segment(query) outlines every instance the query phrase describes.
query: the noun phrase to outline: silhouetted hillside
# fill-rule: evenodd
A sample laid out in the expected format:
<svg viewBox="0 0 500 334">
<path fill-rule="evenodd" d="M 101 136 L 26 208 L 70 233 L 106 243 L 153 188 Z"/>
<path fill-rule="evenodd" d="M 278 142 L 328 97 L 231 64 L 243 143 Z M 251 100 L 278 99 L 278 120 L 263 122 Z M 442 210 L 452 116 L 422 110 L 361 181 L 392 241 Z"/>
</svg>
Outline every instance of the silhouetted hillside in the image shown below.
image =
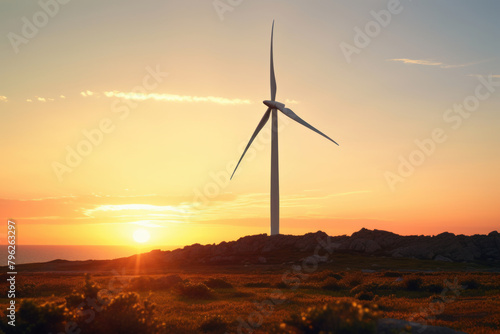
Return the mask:
<svg viewBox="0 0 500 334">
<path fill-rule="evenodd" d="M 40 271 L 83 270 L 90 268 L 94 270 L 115 270 L 119 268 L 145 268 L 149 269 L 176 268 L 186 268 L 192 266 L 234 265 L 239 266 L 261 264 L 285 264 L 299 261 L 316 253 L 321 263 L 320 256 L 328 251 L 337 254 L 349 254 L 395 258 L 408 258 L 449 262 L 474 262 L 494 266 L 500 266 L 500 234 L 494 231 L 486 235 L 477 235 L 469 236 L 444 233 L 434 236 L 404 236 L 381 230 L 369 230 L 364 228 L 350 236 L 339 236 L 331 237 L 321 231 L 300 236 L 286 235 L 269 236 L 265 234 L 242 237 L 235 241 L 206 245 L 195 244 L 171 251 L 154 250 L 148 253 L 112 260 L 86 261 L 69 261 L 57 260 L 42 264 L 31 264 L 23 265 L 23 269 Z"/>
</svg>

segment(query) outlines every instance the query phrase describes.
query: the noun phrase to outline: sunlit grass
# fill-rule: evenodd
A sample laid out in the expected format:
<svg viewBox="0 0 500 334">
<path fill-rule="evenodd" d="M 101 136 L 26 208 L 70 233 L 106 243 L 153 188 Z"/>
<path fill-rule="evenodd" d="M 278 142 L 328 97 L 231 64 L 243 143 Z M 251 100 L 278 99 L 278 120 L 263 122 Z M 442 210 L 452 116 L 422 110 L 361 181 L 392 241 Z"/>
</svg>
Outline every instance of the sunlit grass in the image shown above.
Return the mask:
<svg viewBox="0 0 500 334">
<path fill-rule="evenodd" d="M 257 328 L 263 332 L 274 330 L 284 319 L 288 319 L 293 314 L 299 314 L 310 307 L 342 301 L 355 302 L 368 306 L 377 304 L 381 317 L 404 319 L 408 320 L 423 309 L 429 309 L 433 298 L 440 295 L 438 288 L 444 286 L 444 281 L 453 282 L 476 282 L 468 289 L 461 289 L 459 294 L 453 301 L 444 304 L 443 311 L 428 319 L 428 324 L 449 327 L 468 332 L 482 328 L 487 333 L 500 324 L 500 282 L 498 273 L 466 273 L 462 272 L 422 273 L 394 272 L 386 275 L 384 271 L 373 273 L 362 273 L 358 271 L 319 271 L 308 276 L 295 285 L 282 283 L 282 274 L 278 271 L 264 274 L 259 272 L 251 273 L 179 273 L 175 275 L 147 275 L 140 278 L 133 276 L 126 276 L 121 279 L 122 283 L 113 285 L 117 291 L 138 293 L 141 301 L 148 299 L 156 305 L 155 317 L 170 328 L 188 333 L 197 332 L 202 324 L 207 328 L 227 328 L 234 331 L 239 319 L 247 319 L 251 313 L 259 310 L 257 306 L 269 300 L 275 291 L 280 291 L 282 301 L 264 316 L 262 325 Z M 33 300 L 40 305 L 46 302 L 64 303 L 64 297 L 83 287 L 83 275 L 40 274 L 19 275 L 17 285 L 21 299 Z M 196 289 L 193 293 L 183 293 L 185 286 L 206 286 L 209 296 L 199 295 Z M 110 280 L 117 280 L 113 276 L 102 275 L 92 278 L 100 287 L 108 287 Z M 415 289 L 409 289 L 404 280 L 416 278 L 421 279 L 421 284 Z M 363 292 L 368 292 L 374 295 L 373 301 L 355 299 Z M 333 290 L 323 289 L 324 282 L 337 282 L 339 288 Z M 0 299 L 0 308 L 5 309 L 8 299 Z"/>
</svg>

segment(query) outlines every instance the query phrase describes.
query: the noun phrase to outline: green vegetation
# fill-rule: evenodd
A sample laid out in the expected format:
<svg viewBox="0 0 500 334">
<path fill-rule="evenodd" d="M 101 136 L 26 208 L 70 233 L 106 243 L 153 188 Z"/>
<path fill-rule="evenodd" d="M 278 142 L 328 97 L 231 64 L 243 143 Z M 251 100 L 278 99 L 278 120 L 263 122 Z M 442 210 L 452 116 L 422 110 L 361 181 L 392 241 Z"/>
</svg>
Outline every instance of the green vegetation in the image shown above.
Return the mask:
<svg viewBox="0 0 500 334">
<path fill-rule="evenodd" d="M 224 279 L 220 278 L 211 278 L 204 282 L 204 284 L 208 287 L 214 289 L 226 289 L 231 288 L 234 286 L 232 284 L 228 282 Z"/>
<path fill-rule="evenodd" d="M 283 270 L 247 271 L 235 272 L 218 268 L 211 271 L 181 272 L 165 274 L 115 276 L 102 274 L 82 278 L 82 274 L 28 273 L 19 276 L 18 286 L 22 289 L 21 297 L 17 299 L 16 328 L 7 325 L 5 314 L 0 321 L 0 333 L 60 333 L 69 328 L 81 330 L 80 334 L 93 333 L 179 333 L 183 334 L 241 332 L 267 333 L 314 333 L 343 329 L 345 333 L 371 331 L 375 316 L 408 320 L 424 311 L 428 313 L 428 325 L 451 327 L 462 331 L 489 333 L 500 327 L 500 282 L 498 273 L 430 272 L 400 272 L 383 270 L 371 274 L 354 270 L 334 271 L 330 268 L 303 275 L 295 272 L 294 280 L 284 280 Z M 0 299 L 1 312 L 5 313 L 8 299 Z"/>
<path fill-rule="evenodd" d="M 228 324 L 221 316 L 218 315 L 204 319 L 199 328 L 200 331 L 204 333 L 220 334 L 225 333 L 228 329 L 229 325 Z"/>
<path fill-rule="evenodd" d="M 482 286 L 481 285 L 476 279 L 468 279 L 460 281 L 460 284 L 466 289 L 478 289 Z"/>
<path fill-rule="evenodd" d="M 165 276 L 155 277 L 144 276 L 140 276 L 132 279 L 129 284 L 128 289 L 131 291 L 146 291 L 157 290 L 170 289 L 183 282 L 182 278 L 177 275 L 169 275 Z"/>
<path fill-rule="evenodd" d="M 187 282 L 185 283 L 181 283 L 176 286 L 177 291 L 180 296 L 193 299 L 214 299 L 213 291 L 203 283 L 193 283 Z"/>
<path fill-rule="evenodd" d="M 320 333 L 365 334 L 376 333 L 376 321 L 378 317 L 378 313 L 373 310 L 355 302 L 337 301 L 337 302 L 319 307 L 312 307 L 299 314 L 294 314 L 280 326 L 283 333 Z"/>
<path fill-rule="evenodd" d="M 244 284 L 245 287 L 254 288 L 268 288 L 272 286 L 271 283 L 267 282 L 249 282 Z"/>
<path fill-rule="evenodd" d="M 333 277 L 328 277 L 323 283 L 321 287 L 322 289 L 326 290 L 337 291 L 341 289 L 342 287 L 337 279 Z"/>
<path fill-rule="evenodd" d="M 401 277 L 402 275 L 402 273 L 391 271 L 387 271 L 382 275 L 385 277 Z"/>
<path fill-rule="evenodd" d="M 48 302 L 40 304 L 30 300 L 23 301 L 18 312 L 18 324 L 14 327 L 9 327 L 5 323 L 1 324 L 2 329 L 9 333 L 35 334 L 42 333 L 59 333 L 68 331 L 74 332 L 100 334 L 115 333 L 131 334 L 136 333 L 159 333 L 162 328 L 154 314 L 155 306 L 147 300 L 141 302 L 138 295 L 134 293 L 120 293 L 111 299 L 100 294 L 101 288 L 86 275 L 83 289 L 74 292 L 65 298 L 65 303 L 58 303 Z"/>
<path fill-rule="evenodd" d="M 421 288 L 423 282 L 422 278 L 418 277 L 408 277 L 404 279 L 404 284 L 407 290 L 412 291 L 419 291 Z"/>
<path fill-rule="evenodd" d="M 369 292 L 363 291 L 355 295 L 355 298 L 359 300 L 371 301 L 372 300 L 376 297 L 375 296 L 373 292 Z"/>
</svg>

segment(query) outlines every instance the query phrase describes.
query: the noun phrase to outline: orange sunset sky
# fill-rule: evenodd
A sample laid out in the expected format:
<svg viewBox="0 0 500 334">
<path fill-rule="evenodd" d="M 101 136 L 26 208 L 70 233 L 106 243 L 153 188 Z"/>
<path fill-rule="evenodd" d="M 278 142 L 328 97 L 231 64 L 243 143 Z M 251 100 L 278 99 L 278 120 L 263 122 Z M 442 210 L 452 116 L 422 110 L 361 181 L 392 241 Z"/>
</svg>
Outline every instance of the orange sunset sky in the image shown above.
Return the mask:
<svg viewBox="0 0 500 334">
<path fill-rule="evenodd" d="M 19 244 L 133 245 L 132 233 L 141 226 L 151 234 L 150 245 L 179 245 L 228 241 L 250 234 L 269 233 L 270 123 L 258 138 L 229 183 L 228 177 L 266 108 L 261 101 L 269 98 L 269 43 L 272 22 L 275 18 L 274 55 L 278 89 L 277 99 L 341 145 L 337 146 L 280 114 L 279 122 L 281 234 L 301 234 L 322 230 L 331 235 L 349 234 L 363 227 L 387 230 L 401 234 L 436 234 L 447 231 L 459 234 L 487 233 L 498 228 L 500 220 L 500 58 L 499 2 L 441 1 L 436 3 L 403 1 L 383 27 L 372 14 L 388 10 L 388 1 L 244 1 L 223 11 L 210 1 L 91 1 L 60 3 L 55 14 L 30 37 L 23 36 L 23 26 L 44 9 L 36 2 L 9 2 L 0 9 L 0 75 L 0 154 L 3 158 L 0 175 L 0 218 L 17 220 Z M 357 34 L 368 26 L 372 31 L 363 45 Z M 0 232 L 4 243 L 6 228 Z"/>
</svg>

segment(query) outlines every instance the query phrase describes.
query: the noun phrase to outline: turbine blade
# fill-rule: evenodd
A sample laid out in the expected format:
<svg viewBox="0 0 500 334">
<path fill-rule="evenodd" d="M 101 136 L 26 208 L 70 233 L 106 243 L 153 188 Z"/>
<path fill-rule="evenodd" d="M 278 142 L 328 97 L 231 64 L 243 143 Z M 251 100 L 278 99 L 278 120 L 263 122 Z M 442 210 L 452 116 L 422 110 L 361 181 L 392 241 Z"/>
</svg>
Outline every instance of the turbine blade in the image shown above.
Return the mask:
<svg viewBox="0 0 500 334">
<path fill-rule="evenodd" d="M 232 174 L 230 179 L 232 179 L 232 178 L 244 156 L 250 146 L 257 135 L 267 122 L 269 119 L 271 111 L 271 108 L 268 108 L 258 125 L 252 136 L 243 153 L 235 169 Z"/>
<path fill-rule="evenodd" d="M 337 145 L 339 145 L 339 144 L 329 137 L 306 122 L 297 115 L 290 109 L 282 107 L 282 108 L 278 109 L 284 114 L 290 118 L 294 120 L 300 124 L 308 128 L 326 138 L 331 141 Z"/>
<path fill-rule="evenodd" d="M 272 29 L 271 40 L 271 44 L 270 63 L 270 69 L 271 89 L 271 101 L 275 101 L 277 88 L 275 74 L 274 70 L 273 51 L 273 39 L 274 25 L 274 21 L 273 19 Z"/>
</svg>

